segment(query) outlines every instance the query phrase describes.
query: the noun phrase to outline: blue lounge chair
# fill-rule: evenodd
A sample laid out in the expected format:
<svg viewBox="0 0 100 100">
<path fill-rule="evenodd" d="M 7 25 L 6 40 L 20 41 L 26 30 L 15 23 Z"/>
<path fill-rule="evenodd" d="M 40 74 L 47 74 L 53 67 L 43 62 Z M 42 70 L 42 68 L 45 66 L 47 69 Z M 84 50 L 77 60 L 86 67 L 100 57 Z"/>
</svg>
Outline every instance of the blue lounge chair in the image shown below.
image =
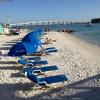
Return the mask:
<svg viewBox="0 0 100 100">
<path fill-rule="evenodd" d="M 48 71 L 51 71 L 58 70 L 58 67 L 54 65 L 55 66 L 49 66 L 38 68 L 37 67 L 31 68 L 33 67 L 28 68 L 24 68 L 23 73 L 27 72 L 30 73 L 38 73 L 36 74 L 41 73 Z"/>
<path fill-rule="evenodd" d="M 55 47 L 45 48 L 45 49 L 41 46 L 40 46 L 42 49 L 40 52 L 47 54 L 49 54 L 53 52 L 57 52 L 58 51 Z"/>
<path fill-rule="evenodd" d="M 44 84 L 44 85 L 48 84 L 47 85 L 49 84 L 61 82 L 68 81 L 68 78 L 63 74 L 61 75 L 52 76 L 43 78 L 38 78 L 38 84 L 40 85 Z"/>
<path fill-rule="evenodd" d="M 19 62 L 17 63 L 24 65 L 32 65 L 30 66 L 37 65 L 44 65 L 49 63 L 46 61 L 41 61 L 29 62 L 23 59 L 21 59 L 17 61 Z"/>
<path fill-rule="evenodd" d="M 39 61 L 42 59 L 39 57 L 25 57 L 21 56 L 18 58 L 23 59 L 27 61 L 32 61 L 30 60 Z"/>
<path fill-rule="evenodd" d="M 46 48 L 45 50 L 49 50 L 53 49 L 53 50 L 57 48 L 54 47 L 48 47 L 50 48 Z"/>
<path fill-rule="evenodd" d="M 25 72 L 25 76 L 27 76 L 30 80 L 34 82 L 38 85 L 43 86 L 48 86 L 49 84 L 61 82 L 68 81 L 68 79 L 64 74 L 60 75 L 52 76 L 40 78 L 37 77 L 39 76 L 32 74 L 34 73 Z"/>
<path fill-rule="evenodd" d="M 55 50 L 52 49 L 50 50 L 44 50 L 45 54 L 46 53 L 58 52 L 58 50 L 54 49 Z"/>
<path fill-rule="evenodd" d="M 50 50 L 43 50 L 35 52 L 31 55 L 36 56 L 42 56 L 43 54 L 48 55 L 51 53 L 56 52 L 58 52 L 58 50 L 54 50 L 52 49 Z"/>
<path fill-rule="evenodd" d="M 42 51 L 50 53 L 53 52 L 57 52 L 58 50 L 54 47 L 45 48 L 45 49 L 41 46 L 40 46 L 42 49 Z"/>
</svg>

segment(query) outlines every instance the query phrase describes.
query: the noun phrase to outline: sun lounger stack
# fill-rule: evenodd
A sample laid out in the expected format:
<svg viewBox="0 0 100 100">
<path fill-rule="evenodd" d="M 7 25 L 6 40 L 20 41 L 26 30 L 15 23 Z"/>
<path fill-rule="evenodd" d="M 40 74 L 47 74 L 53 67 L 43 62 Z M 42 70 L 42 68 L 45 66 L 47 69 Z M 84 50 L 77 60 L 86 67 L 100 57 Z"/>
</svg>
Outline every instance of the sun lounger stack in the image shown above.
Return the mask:
<svg viewBox="0 0 100 100">
<path fill-rule="evenodd" d="M 24 66 L 23 68 L 23 72 L 27 78 L 28 78 L 32 81 L 36 83 L 38 85 L 42 86 L 46 85 L 46 86 L 53 83 L 63 82 L 68 80 L 68 79 L 65 75 L 61 74 L 63 75 L 54 75 L 46 77 L 45 77 L 44 73 L 45 74 L 46 72 L 55 71 L 59 70 L 57 66 L 56 65 L 50 66 L 38 67 L 36 67 L 40 65 L 44 65 L 48 64 L 48 62 L 44 60 L 42 62 L 41 57 L 37 56 L 39 57 L 35 56 L 37 57 L 28 57 L 29 56 L 33 54 L 33 53 L 37 53 L 38 46 L 41 46 L 42 44 L 42 43 L 39 38 L 39 37 L 42 33 L 42 31 L 40 30 L 37 31 L 31 32 L 25 36 L 22 40 L 22 42 L 20 42 L 14 45 L 11 49 L 8 54 L 10 56 L 16 56 L 20 58 L 18 61 L 18 63 Z M 58 50 L 54 47 L 45 48 L 45 49 L 42 47 L 43 52 L 41 53 L 45 52 L 45 54 L 49 54 L 53 52 L 57 52 Z M 27 57 L 26 57 L 23 55 L 27 55 Z M 43 75 L 42 76 L 42 77 L 39 76 Z"/>
</svg>

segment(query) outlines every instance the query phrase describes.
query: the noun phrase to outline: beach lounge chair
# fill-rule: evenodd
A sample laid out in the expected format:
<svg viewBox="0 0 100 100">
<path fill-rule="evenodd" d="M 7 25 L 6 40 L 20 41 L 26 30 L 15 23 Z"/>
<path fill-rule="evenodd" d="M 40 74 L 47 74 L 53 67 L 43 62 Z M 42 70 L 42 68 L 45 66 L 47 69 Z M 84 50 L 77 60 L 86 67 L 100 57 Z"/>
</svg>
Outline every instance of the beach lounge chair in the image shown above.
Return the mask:
<svg viewBox="0 0 100 100">
<path fill-rule="evenodd" d="M 46 61 L 40 61 L 30 62 L 32 61 L 29 62 L 23 59 L 21 59 L 17 61 L 19 62 L 17 63 L 24 65 L 28 65 L 26 66 L 30 65 L 32 66 L 35 65 L 44 65 L 49 63 Z"/>
<path fill-rule="evenodd" d="M 39 68 L 36 67 L 32 68 L 33 67 L 26 68 L 28 67 L 24 68 L 23 73 L 28 72 L 28 73 L 32 73 L 35 74 L 33 73 L 37 74 L 35 73 L 40 74 L 44 72 L 51 71 L 58 70 L 58 67 L 54 65 L 55 66 L 47 66 Z"/>
<path fill-rule="evenodd" d="M 51 84 L 61 82 L 68 81 L 68 79 L 64 74 L 60 75 L 52 76 L 39 78 L 38 76 L 33 74 L 34 73 L 25 72 L 25 76 L 27 77 L 32 81 L 36 83 L 36 85 L 43 86 L 47 86 Z"/>
<path fill-rule="evenodd" d="M 39 46 L 43 49 L 41 50 L 58 50 L 54 47 L 45 48 L 45 49 L 41 46 Z"/>
<path fill-rule="evenodd" d="M 58 52 L 58 50 L 56 49 L 51 49 L 45 48 L 47 49 L 43 49 L 39 51 L 35 52 L 32 54 L 30 55 L 37 56 L 49 55 L 54 52 Z"/>
<path fill-rule="evenodd" d="M 54 47 L 45 48 L 45 49 L 41 46 L 40 46 L 42 49 L 40 52 L 47 54 L 49 54 L 53 52 L 58 52 L 58 50 Z"/>
<path fill-rule="evenodd" d="M 50 50 L 44 50 L 45 53 L 49 53 L 56 52 L 59 50 L 53 49 L 55 50 L 52 49 Z"/>
<path fill-rule="evenodd" d="M 35 56 L 40 56 L 49 55 L 54 52 L 57 52 L 59 50 L 40 50 L 42 51 L 35 52 L 32 54 L 30 55 Z"/>
<path fill-rule="evenodd" d="M 23 59 L 27 61 L 38 61 L 42 59 L 39 57 L 29 57 L 21 56 L 18 58 Z"/>
<path fill-rule="evenodd" d="M 46 50 L 52 50 L 53 48 L 53 50 L 57 48 L 54 47 L 48 47 L 50 48 L 46 48 Z"/>
</svg>

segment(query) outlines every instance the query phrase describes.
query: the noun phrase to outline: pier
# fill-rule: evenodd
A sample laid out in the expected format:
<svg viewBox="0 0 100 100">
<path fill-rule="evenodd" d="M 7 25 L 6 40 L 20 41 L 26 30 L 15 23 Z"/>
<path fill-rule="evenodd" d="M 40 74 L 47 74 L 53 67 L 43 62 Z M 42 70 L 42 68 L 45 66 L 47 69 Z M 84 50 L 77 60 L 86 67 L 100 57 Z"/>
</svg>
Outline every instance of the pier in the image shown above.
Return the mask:
<svg viewBox="0 0 100 100">
<path fill-rule="evenodd" d="M 25 27 L 28 26 L 39 26 L 44 25 L 42 26 L 46 25 L 48 26 L 51 25 L 61 25 L 74 24 L 85 23 L 87 22 L 80 22 L 76 21 L 75 23 L 75 21 L 71 22 L 67 21 L 35 21 L 31 22 L 27 22 L 21 23 L 12 24 L 10 25 L 15 27 L 16 25 L 16 27 L 21 26 Z"/>
</svg>

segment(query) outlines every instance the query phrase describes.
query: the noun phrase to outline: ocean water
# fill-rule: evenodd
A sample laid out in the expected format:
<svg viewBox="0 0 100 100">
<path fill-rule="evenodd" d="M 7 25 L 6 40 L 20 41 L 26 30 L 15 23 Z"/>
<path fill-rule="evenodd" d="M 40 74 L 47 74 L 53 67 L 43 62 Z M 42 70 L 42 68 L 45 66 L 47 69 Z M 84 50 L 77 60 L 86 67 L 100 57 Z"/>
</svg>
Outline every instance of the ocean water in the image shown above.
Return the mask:
<svg viewBox="0 0 100 100">
<path fill-rule="evenodd" d="M 27 28 L 33 31 L 38 29 L 42 29 L 43 31 L 47 28 L 51 29 L 52 30 L 56 31 L 60 29 L 70 29 L 74 30 L 74 33 L 71 34 L 73 35 L 80 38 L 85 40 L 86 41 L 90 42 L 99 46 L 100 46 L 100 24 L 98 24 L 90 25 L 85 23 L 83 24 L 65 24 L 67 25 L 63 24 L 61 24 L 57 25 L 59 24 L 51 25 L 40 25 L 36 26 L 38 25 L 32 25 L 34 26 L 30 25 L 23 27 L 19 27 L 22 28 Z"/>
<path fill-rule="evenodd" d="M 97 45 L 100 46 L 100 24 L 95 24 L 90 26 L 86 25 L 83 25 L 79 28 L 81 29 L 79 29 L 75 32 L 72 34 L 75 36 L 85 40 L 86 41 Z"/>
</svg>

